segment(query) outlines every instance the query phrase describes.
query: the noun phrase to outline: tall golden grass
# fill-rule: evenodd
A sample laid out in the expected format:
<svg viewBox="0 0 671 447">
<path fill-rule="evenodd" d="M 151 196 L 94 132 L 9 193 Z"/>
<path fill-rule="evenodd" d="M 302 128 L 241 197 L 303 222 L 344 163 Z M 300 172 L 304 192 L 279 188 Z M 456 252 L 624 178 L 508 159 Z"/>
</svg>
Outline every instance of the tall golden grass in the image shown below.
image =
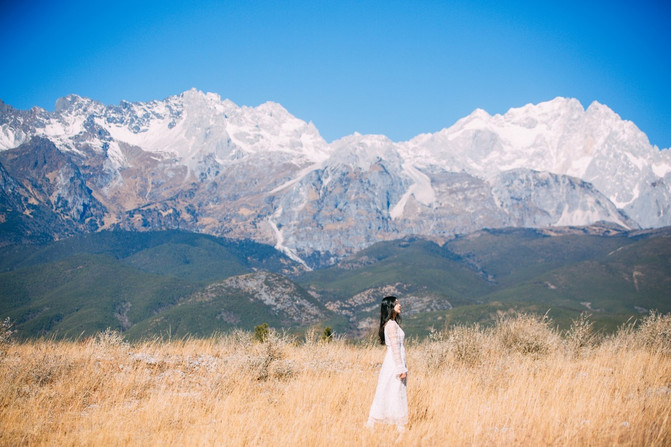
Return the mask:
<svg viewBox="0 0 671 447">
<path fill-rule="evenodd" d="M 118 333 L 109 331 L 84 341 L 39 340 L 16 343 L 4 342 L 0 354 L 0 444 L 8 446 L 34 445 L 295 446 L 408 445 L 412 446 L 603 445 L 671 446 L 671 315 L 651 314 L 639 325 L 625 325 L 615 336 L 595 337 L 588 319 L 579 319 L 568 332 L 559 334 L 546 319 L 521 314 L 500 319 L 496 327 L 460 326 L 433 335 L 426 340 L 407 343 L 409 369 L 408 388 L 410 420 L 405 432 L 398 435 L 393 427 L 364 428 L 385 349 L 371 342 L 350 343 L 339 339 L 321 343 L 313 332 L 300 340 L 272 331 L 264 343 L 255 342 L 252 333 L 235 332 L 202 340 L 124 342 Z"/>
</svg>

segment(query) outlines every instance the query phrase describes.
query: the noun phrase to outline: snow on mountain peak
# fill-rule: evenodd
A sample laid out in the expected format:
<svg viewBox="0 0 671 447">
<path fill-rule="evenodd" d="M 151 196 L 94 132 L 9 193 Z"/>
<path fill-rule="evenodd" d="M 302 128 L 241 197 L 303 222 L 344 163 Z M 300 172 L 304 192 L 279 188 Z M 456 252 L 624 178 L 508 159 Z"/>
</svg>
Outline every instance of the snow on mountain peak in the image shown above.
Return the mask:
<svg viewBox="0 0 671 447">
<path fill-rule="evenodd" d="M 668 182 L 665 178 L 671 170 L 671 156 L 651 146 L 646 136 L 632 122 L 624 120 L 608 107 L 595 101 L 586 110 L 577 99 L 558 97 L 550 101 L 511 109 L 504 114 L 491 115 L 480 109 L 449 127 L 433 134 L 423 134 L 399 145 L 404 158 L 418 167 L 434 165 L 455 172 L 463 171 L 481 178 L 491 178 L 501 172 L 523 168 L 580 178 L 591 183 L 619 208 L 624 210 L 643 225 L 659 225 L 642 217 L 650 210 L 643 204 L 647 200 L 661 200 L 665 193 L 660 188 Z"/>
<path fill-rule="evenodd" d="M 283 117 L 291 116 L 289 112 L 280 104 L 276 102 L 272 101 L 267 101 L 256 107 L 256 109 L 260 112 L 268 114 L 269 116 L 273 116 L 273 114 L 279 115 Z"/>
<path fill-rule="evenodd" d="M 240 106 L 215 94 L 192 89 L 159 101 L 127 102 L 111 107 L 73 94 L 60 100 L 56 112 L 22 112 L 0 104 L 0 148 L 10 148 L 36 137 L 48 137 L 55 145 L 54 151 L 75 151 L 78 157 L 62 157 L 78 165 L 86 184 L 106 208 L 105 228 L 155 229 L 182 228 L 273 244 L 298 260 L 319 252 L 330 257 L 345 255 L 376 241 L 412 234 L 442 237 L 487 228 L 510 226 L 586 225 L 602 219 L 632 228 L 671 225 L 671 151 L 654 150 L 643 133 L 604 105 L 594 101 L 586 110 L 577 99 L 559 97 L 539 104 L 528 104 L 494 116 L 479 108 L 450 127 L 397 144 L 384 135 L 351 134 L 327 145 L 313 124 L 293 116 L 277 102 L 267 102 L 257 106 Z"/>
<path fill-rule="evenodd" d="M 477 128 L 487 122 L 491 119 L 491 115 L 483 109 L 477 107 L 472 113 L 465 117 L 457 121 L 452 127 L 452 128 L 464 130 L 465 129 L 470 129 Z"/>
<path fill-rule="evenodd" d="M 614 119 L 621 120 L 620 116 L 607 106 L 595 100 L 590 104 L 587 110 L 588 113 L 597 114 L 610 119 Z"/>
<path fill-rule="evenodd" d="M 538 115 L 560 113 L 583 113 L 585 110 L 580 101 L 575 98 L 565 97 L 558 96 L 551 100 L 541 102 L 536 104 L 530 103 L 522 107 L 516 108 L 511 108 L 508 112 L 523 111 L 526 113 L 533 113 Z"/>
<path fill-rule="evenodd" d="M 608 107 L 594 100 L 586 110 L 577 99 L 560 97 L 545 102 L 509 109 L 506 113 L 491 115 L 483 109 L 477 109 L 451 126 L 434 133 L 421 134 L 408 141 L 396 143 L 383 135 L 363 135 L 356 133 L 327 144 L 314 125 L 293 116 L 280 104 L 270 101 L 257 106 L 239 106 L 215 93 L 206 93 L 194 88 L 160 101 L 124 102 L 112 107 L 74 94 L 58 99 L 55 112 L 40 111 L 35 113 L 16 111 L 7 106 L 0 108 L 0 131 L 0 149 L 14 147 L 37 135 L 49 138 L 62 150 L 83 153 L 92 150 L 108 158 L 114 168 L 129 167 L 139 157 L 125 156 L 127 145 L 139 148 L 156 160 L 172 160 L 200 178 L 218 172 L 226 165 L 253 162 L 258 158 L 275 165 L 295 166 L 297 171 L 273 184 L 270 190 L 277 191 L 306 177 L 312 169 L 359 169 L 359 173 L 380 172 L 401 178 L 392 203 L 392 218 L 401 219 L 406 207 L 425 206 L 429 208 L 439 201 L 440 191 L 432 183 L 431 172 L 448 172 L 488 181 L 505 171 L 526 169 L 579 178 L 591 183 L 611 201 L 644 226 L 671 223 L 663 208 L 668 201 L 671 166 L 671 151 L 660 151 L 650 145 L 646 136 L 631 122 L 622 119 Z"/>
<path fill-rule="evenodd" d="M 365 135 L 355 132 L 355 133 L 334 141 L 330 144 L 331 160 L 343 164 L 348 164 L 357 167 L 362 170 L 367 170 L 374 164 L 382 160 L 394 163 L 401 161 L 401 157 L 398 151 L 397 145 L 390 139 L 383 135 Z"/>
<path fill-rule="evenodd" d="M 325 158 L 326 144 L 315 127 L 292 116 L 279 104 L 267 103 L 257 107 L 238 106 L 228 99 L 222 100 L 217 93 L 204 93 L 196 89 L 191 89 L 178 95 L 169 97 L 162 101 L 140 102 L 123 102 L 117 107 L 109 107 L 96 117 L 97 124 L 106 129 L 114 140 L 140 147 L 147 151 L 173 153 L 191 168 L 195 169 L 201 159 L 211 154 L 220 162 L 239 158 L 241 154 L 265 152 L 285 152 L 293 157 L 302 156 L 313 161 Z"/>
<path fill-rule="evenodd" d="M 103 104 L 97 101 L 74 94 L 71 94 L 57 99 L 55 106 L 55 111 L 60 114 L 85 113 L 97 112 L 104 108 Z"/>
</svg>

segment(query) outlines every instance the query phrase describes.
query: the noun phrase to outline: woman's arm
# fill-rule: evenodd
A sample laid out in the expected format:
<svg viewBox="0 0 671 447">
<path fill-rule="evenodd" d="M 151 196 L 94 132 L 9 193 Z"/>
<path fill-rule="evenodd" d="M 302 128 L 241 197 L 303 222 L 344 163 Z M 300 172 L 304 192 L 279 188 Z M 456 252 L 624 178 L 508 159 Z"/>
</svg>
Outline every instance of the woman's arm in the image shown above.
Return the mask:
<svg viewBox="0 0 671 447">
<path fill-rule="evenodd" d="M 399 339 L 399 326 L 395 321 L 391 320 L 385 325 L 385 338 L 388 342 L 391 349 L 396 367 L 396 373 L 401 379 L 405 378 L 407 370 L 401 355 L 401 343 Z"/>
</svg>

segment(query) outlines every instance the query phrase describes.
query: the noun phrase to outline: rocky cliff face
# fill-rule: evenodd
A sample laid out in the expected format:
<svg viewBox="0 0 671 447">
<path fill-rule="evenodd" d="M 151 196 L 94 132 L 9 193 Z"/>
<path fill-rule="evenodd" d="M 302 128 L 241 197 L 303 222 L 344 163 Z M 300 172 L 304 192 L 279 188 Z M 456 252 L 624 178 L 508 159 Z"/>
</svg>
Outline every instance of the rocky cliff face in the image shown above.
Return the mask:
<svg viewBox="0 0 671 447">
<path fill-rule="evenodd" d="M 317 322 L 325 316 L 326 308 L 301 288 L 281 275 L 265 272 L 257 272 L 250 274 L 235 276 L 224 281 L 211 284 L 187 299 L 192 302 L 207 301 L 233 296 L 241 297 L 241 299 L 264 305 L 286 325 L 306 326 Z M 221 314 L 220 318 L 226 319 L 229 323 L 234 324 L 239 321 L 241 314 L 228 310 Z"/>
<path fill-rule="evenodd" d="M 646 135 L 631 122 L 623 120 L 606 106 L 595 102 L 586 109 L 575 99 L 557 98 L 552 101 L 509 110 L 506 114 L 491 116 L 482 110 L 477 110 L 451 127 L 434 134 L 421 135 L 401 145 L 403 152 L 417 164 L 436 164 L 451 170 L 463 170 L 479 177 L 489 177 L 498 173 L 519 168 L 524 168 L 578 178 L 590 183 L 615 205 L 643 227 L 667 226 L 671 224 L 671 215 L 667 212 L 669 202 L 650 204 L 651 197 L 660 198 L 669 192 L 668 181 L 663 180 L 671 171 L 671 152 L 651 146 Z"/>
<path fill-rule="evenodd" d="M 48 139 L 37 137 L 17 148 L 0 152 L 0 162 L 3 168 L 0 173 L 1 183 L 0 207 L 2 215 L 2 223 L 13 223 L 19 231 L 14 234 L 15 242 L 36 237 L 41 240 L 65 237 L 81 232 L 92 232 L 102 227 L 106 209 L 94 196 L 78 166 L 70 160 L 69 156 L 63 153 Z"/>
<path fill-rule="evenodd" d="M 409 141 L 396 143 L 383 136 L 354 134 L 327 145 L 314 126 L 292 116 L 278 104 L 267 103 L 257 107 L 240 107 L 214 94 L 192 90 L 165 100 L 109 106 L 73 95 L 60 99 L 54 113 L 35 108 L 24 112 L 0 102 L 0 224 L 4 244 L 34 238 L 60 238 L 69 234 L 113 228 L 138 230 L 181 229 L 272 244 L 308 267 L 329 264 L 377 241 L 413 234 L 443 238 L 480 229 L 510 226 L 538 227 L 589 224 L 605 220 L 629 228 L 671 225 L 671 151 L 652 148 L 644 134 L 603 105 L 595 103 L 585 110 L 576 100 L 561 98 L 492 116 L 480 110 L 438 133 L 420 135 Z"/>
</svg>

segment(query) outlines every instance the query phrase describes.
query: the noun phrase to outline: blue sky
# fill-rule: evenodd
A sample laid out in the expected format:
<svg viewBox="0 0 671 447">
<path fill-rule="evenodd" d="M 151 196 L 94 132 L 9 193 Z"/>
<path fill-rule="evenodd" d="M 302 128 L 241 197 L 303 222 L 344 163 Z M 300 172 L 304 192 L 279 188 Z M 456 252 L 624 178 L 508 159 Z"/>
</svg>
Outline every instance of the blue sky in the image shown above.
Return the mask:
<svg viewBox="0 0 671 447">
<path fill-rule="evenodd" d="M 36 105 L 52 111 L 57 98 L 74 93 L 110 104 L 166 98 L 192 88 L 216 93 L 241 105 L 255 106 L 269 100 L 281 103 L 293 115 L 314 123 L 327 141 L 357 132 L 385 134 L 397 142 L 424 132 L 436 132 L 481 107 L 492 114 L 561 96 L 578 98 L 586 108 L 594 99 L 607 105 L 623 118 L 633 121 L 660 148 L 671 147 L 671 6 L 669 1 L 471 1 L 180 1 L 66 1 L 0 0 L 0 100 L 23 110 Z"/>
</svg>

